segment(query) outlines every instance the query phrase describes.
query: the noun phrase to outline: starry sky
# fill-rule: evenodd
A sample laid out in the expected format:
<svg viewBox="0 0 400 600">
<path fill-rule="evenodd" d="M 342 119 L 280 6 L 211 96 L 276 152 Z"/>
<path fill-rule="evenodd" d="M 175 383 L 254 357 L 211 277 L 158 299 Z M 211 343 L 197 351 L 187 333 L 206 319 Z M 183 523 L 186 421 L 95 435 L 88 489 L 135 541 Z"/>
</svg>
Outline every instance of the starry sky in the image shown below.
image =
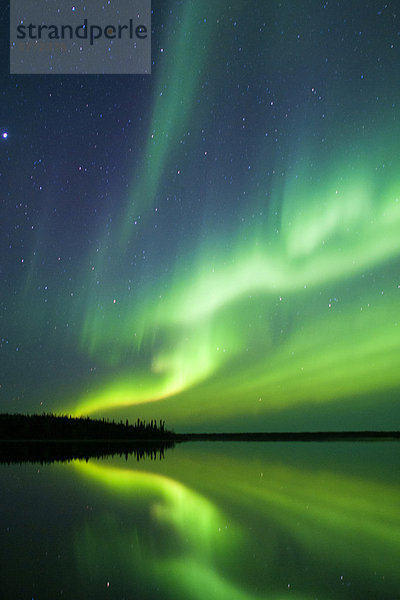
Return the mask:
<svg viewBox="0 0 400 600">
<path fill-rule="evenodd" d="M 391 429 L 399 426 L 400 352 L 400 130 L 400 20 L 394 2 L 302 1 L 152 1 L 152 75 L 9 75 L 7 35 L 1 37 L 0 140 L 0 410 L 12 412 L 51 412 L 112 418 L 162 418 L 176 431 L 363 429 Z M 2 30 L 8 31 L 8 10 L 1 10 Z"/>
</svg>

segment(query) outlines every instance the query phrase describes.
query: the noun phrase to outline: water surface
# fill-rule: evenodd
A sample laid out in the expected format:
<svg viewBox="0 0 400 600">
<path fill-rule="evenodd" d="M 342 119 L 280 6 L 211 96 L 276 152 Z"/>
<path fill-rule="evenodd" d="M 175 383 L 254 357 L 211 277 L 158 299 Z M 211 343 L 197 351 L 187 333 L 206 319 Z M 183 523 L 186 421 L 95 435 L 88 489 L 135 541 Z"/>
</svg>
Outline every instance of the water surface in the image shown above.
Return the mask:
<svg viewBox="0 0 400 600">
<path fill-rule="evenodd" d="M 398 566 L 400 551 L 400 527 L 399 442 L 273 443 L 197 443 L 180 444 L 167 451 L 164 460 L 138 462 L 133 456 L 49 464 L 0 465 L 1 541 L 1 597 L 5 599 L 125 599 L 246 600 L 291 598 L 300 600 L 400 598 L 400 576 Z"/>
</svg>

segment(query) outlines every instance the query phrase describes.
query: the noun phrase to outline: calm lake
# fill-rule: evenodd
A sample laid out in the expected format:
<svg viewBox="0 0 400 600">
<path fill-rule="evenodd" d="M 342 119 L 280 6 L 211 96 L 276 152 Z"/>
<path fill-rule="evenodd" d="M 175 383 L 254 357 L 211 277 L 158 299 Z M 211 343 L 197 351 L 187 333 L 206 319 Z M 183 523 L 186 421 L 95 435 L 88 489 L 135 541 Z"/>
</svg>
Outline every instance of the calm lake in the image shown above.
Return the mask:
<svg viewBox="0 0 400 600">
<path fill-rule="evenodd" d="M 385 442 L 284 443 L 189 443 L 167 450 L 163 460 L 136 460 L 134 456 L 50 464 L 0 465 L 0 597 L 4 600 L 99 600 L 103 599 L 246 600 L 291 598 L 300 600 L 369 599 L 400 599 L 400 443 Z"/>
</svg>

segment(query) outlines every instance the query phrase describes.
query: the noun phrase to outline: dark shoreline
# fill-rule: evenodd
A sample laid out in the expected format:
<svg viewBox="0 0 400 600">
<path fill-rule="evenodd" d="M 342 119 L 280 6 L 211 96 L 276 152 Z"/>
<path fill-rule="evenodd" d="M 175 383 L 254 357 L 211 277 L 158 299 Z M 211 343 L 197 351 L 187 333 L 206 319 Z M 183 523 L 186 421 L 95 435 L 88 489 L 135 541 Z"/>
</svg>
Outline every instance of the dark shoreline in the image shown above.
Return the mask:
<svg viewBox="0 0 400 600">
<path fill-rule="evenodd" d="M 168 436 L 164 437 L 144 438 L 139 437 L 123 438 L 109 438 L 103 437 L 93 438 L 59 438 L 35 439 L 31 437 L 21 438 L 10 438 L 0 439 L 0 444 L 63 444 L 90 445 L 129 446 L 164 445 L 192 441 L 230 441 L 249 442 L 288 441 L 336 441 L 395 440 L 400 439 L 400 431 L 327 431 L 323 432 L 270 432 L 210 433 L 180 433 L 168 432 Z"/>
<path fill-rule="evenodd" d="M 317 441 L 321 442 L 328 441 L 363 441 L 386 440 L 396 440 L 400 439 L 400 431 L 329 431 L 325 432 L 276 432 L 236 433 L 219 433 L 175 434 L 173 438 L 175 442 L 197 441 L 260 442 L 281 442 L 294 441 L 313 442 Z"/>
<path fill-rule="evenodd" d="M 54 442 L 85 444 L 108 444 L 112 443 L 143 444 L 151 443 L 161 445 L 191 441 L 255 441 L 259 442 L 278 441 L 304 441 L 369 440 L 400 439 L 400 431 L 347 431 L 310 431 L 292 432 L 288 431 L 278 432 L 243 432 L 233 433 L 229 432 L 215 433 L 208 432 L 194 433 L 176 433 L 165 428 L 164 420 L 146 422 L 138 418 L 134 424 L 130 424 L 128 420 L 117 423 L 102 419 L 91 419 L 87 417 L 75 417 L 42 413 L 42 415 L 0 414 L 0 443 L 9 442 L 56 443 Z"/>
<path fill-rule="evenodd" d="M 126 460 L 131 457 L 137 461 L 146 459 L 155 460 L 161 460 L 165 458 L 165 452 L 179 444 L 187 442 L 237 442 L 241 443 L 252 442 L 319 442 L 379 442 L 400 440 L 400 431 L 383 431 L 342 432 L 283 432 L 267 433 L 263 432 L 255 433 L 200 433 L 178 434 L 170 433 L 168 438 L 162 439 L 49 439 L 42 440 L 26 439 L 0 439 L 0 464 L 11 464 L 28 462 L 41 464 L 77 460 L 88 460 L 93 457 L 99 459 L 115 456 L 124 456 Z"/>
</svg>

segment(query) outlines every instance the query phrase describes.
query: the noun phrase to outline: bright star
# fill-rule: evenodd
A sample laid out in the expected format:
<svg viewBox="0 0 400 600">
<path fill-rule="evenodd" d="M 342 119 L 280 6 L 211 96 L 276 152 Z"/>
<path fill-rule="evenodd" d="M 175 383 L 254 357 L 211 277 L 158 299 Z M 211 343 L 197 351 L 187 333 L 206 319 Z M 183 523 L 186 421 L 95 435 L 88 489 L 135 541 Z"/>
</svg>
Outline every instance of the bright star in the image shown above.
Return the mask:
<svg viewBox="0 0 400 600">
<path fill-rule="evenodd" d="M 5 139 L 7 139 L 8 135 L 8 134 L 7 132 L 3 132 L 2 134 L 2 138 Z"/>
</svg>

